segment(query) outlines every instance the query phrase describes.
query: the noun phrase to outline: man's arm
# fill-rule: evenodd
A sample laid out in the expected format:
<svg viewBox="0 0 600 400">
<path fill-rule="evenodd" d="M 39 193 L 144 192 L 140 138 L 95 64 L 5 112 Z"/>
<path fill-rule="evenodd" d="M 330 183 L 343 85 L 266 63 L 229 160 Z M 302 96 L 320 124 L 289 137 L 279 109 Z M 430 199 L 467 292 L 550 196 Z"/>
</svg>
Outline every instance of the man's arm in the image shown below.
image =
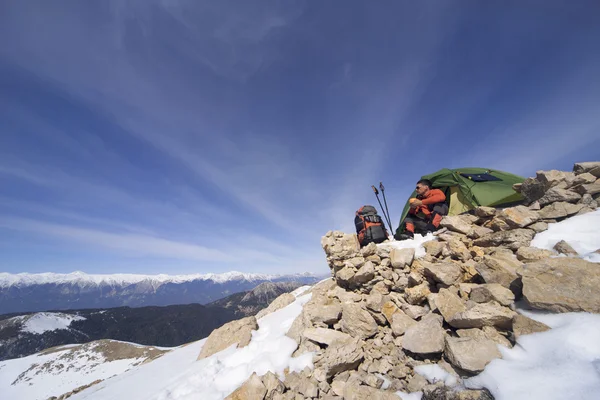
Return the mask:
<svg viewBox="0 0 600 400">
<path fill-rule="evenodd" d="M 426 198 L 422 199 L 422 204 L 425 205 L 429 205 L 443 202 L 447 199 L 445 195 L 441 190 L 437 189 L 433 189 L 430 191 L 430 195 Z"/>
</svg>

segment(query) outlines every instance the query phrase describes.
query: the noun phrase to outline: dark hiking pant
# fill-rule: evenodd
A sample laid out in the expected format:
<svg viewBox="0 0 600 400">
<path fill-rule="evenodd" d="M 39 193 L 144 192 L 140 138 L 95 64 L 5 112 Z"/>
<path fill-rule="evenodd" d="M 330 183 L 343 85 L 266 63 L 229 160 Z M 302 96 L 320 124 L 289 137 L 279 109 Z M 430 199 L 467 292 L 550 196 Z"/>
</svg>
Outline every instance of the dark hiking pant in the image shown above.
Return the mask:
<svg viewBox="0 0 600 400">
<path fill-rule="evenodd" d="M 438 229 L 441 221 L 442 217 L 448 214 L 448 205 L 445 203 L 437 203 L 432 206 L 432 210 L 431 219 L 425 219 L 418 217 L 420 216 L 410 214 L 405 218 L 406 230 L 415 233 L 420 233 L 425 234 L 428 232 L 432 232 Z"/>
</svg>

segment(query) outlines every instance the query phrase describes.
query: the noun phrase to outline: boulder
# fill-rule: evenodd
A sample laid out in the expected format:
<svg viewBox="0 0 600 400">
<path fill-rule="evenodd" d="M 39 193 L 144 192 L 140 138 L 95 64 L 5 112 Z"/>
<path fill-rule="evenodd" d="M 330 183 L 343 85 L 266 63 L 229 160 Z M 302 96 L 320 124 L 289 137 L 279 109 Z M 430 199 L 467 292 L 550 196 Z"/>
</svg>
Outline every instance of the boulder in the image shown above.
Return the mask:
<svg viewBox="0 0 600 400">
<path fill-rule="evenodd" d="M 392 328 L 392 332 L 395 337 L 403 335 L 406 331 L 409 328 L 418 323 L 417 322 L 401 311 L 397 311 L 392 317 L 391 328 Z"/>
<path fill-rule="evenodd" d="M 474 212 L 477 217 L 484 218 L 490 218 L 494 216 L 495 216 L 497 210 L 495 208 L 491 207 L 479 206 L 474 209 Z"/>
<path fill-rule="evenodd" d="M 543 197 L 538 200 L 540 205 L 543 207 L 549 204 L 557 202 L 565 202 L 574 203 L 578 202 L 581 198 L 581 194 L 565 189 L 555 188 L 551 188 L 545 193 Z"/>
<path fill-rule="evenodd" d="M 546 188 L 545 184 L 534 178 L 527 178 L 522 184 L 519 191 L 523 197 L 526 203 L 531 203 L 540 199 L 545 194 Z"/>
<path fill-rule="evenodd" d="M 518 271 L 522 278 L 523 290 L 523 297 L 533 308 L 558 312 L 572 312 L 583 311 L 600 313 L 600 270 L 597 263 L 593 263 L 579 258 L 562 257 L 548 259 L 533 263 L 526 264 Z"/>
<path fill-rule="evenodd" d="M 261 377 L 261 379 L 267 391 L 265 397 L 266 400 L 273 400 L 276 394 L 282 394 L 285 390 L 285 386 L 273 372 L 270 371 Z"/>
<path fill-rule="evenodd" d="M 364 359 L 364 353 L 362 346 L 364 342 L 357 338 L 353 338 L 352 340 L 344 342 L 336 342 L 327 348 L 322 357 L 315 362 L 315 368 L 314 375 L 322 373 L 326 380 L 330 380 L 335 375 L 344 371 L 355 370 Z"/>
<path fill-rule="evenodd" d="M 482 262 L 478 263 L 475 268 L 486 283 L 497 283 L 518 293 L 520 286 L 519 286 L 517 270 L 524 264 L 513 255 L 496 254 L 494 255 L 488 255 L 484 256 Z"/>
<path fill-rule="evenodd" d="M 444 216 L 441 221 L 440 226 L 444 227 L 454 232 L 457 232 L 462 234 L 467 235 L 471 232 L 473 226 L 471 221 L 463 216 L 459 215 L 457 216 Z"/>
<path fill-rule="evenodd" d="M 351 336 L 345 333 L 336 330 L 324 328 L 316 327 L 318 328 L 308 328 L 303 331 L 303 336 L 312 341 L 317 343 L 326 345 L 328 346 L 336 342 L 342 342 L 351 339 Z"/>
<path fill-rule="evenodd" d="M 367 261 L 354 275 L 352 279 L 354 283 L 359 284 L 363 284 L 372 280 L 375 276 L 375 269 L 373 264 L 371 261 Z"/>
<path fill-rule="evenodd" d="M 295 372 L 291 372 L 286 375 L 284 383 L 285 387 L 291 391 L 303 395 L 302 399 L 303 398 L 310 398 L 317 397 L 319 392 L 318 387 L 316 382 L 308 378 L 302 374 Z"/>
<path fill-rule="evenodd" d="M 494 232 L 494 230 L 486 227 L 475 225 L 474 224 L 472 232 L 469 234 L 469 238 L 476 239 L 483 237 Z"/>
<path fill-rule="evenodd" d="M 415 249 L 413 248 L 400 249 L 394 248 L 390 253 L 391 264 L 393 268 L 403 268 L 411 265 L 414 259 L 415 253 Z"/>
<path fill-rule="evenodd" d="M 582 198 L 579 203 L 589 208 L 594 209 L 598 208 L 598 202 L 595 200 L 593 198 L 590 194 L 584 194 L 582 197 Z"/>
<path fill-rule="evenodd" d="M 552 247 L 560 254 L 578 256 L 578 253 L 573 248 L 570 244 L 563 240 L 562 240 L 558 242 Z"/>
<path fill-rule="evenodd" d="M 576 175 L 580 175 L 584 173 L 589 173 L 593 175 L 597 178 L 600 178 L 600 162 L 581 162 L 583 163 L 578 163 L 574 164 L 573 171 Z"/>
<path fill-rule="evenodd" d="M 404 334 L 402 342 L 402 348 L 416 354 L 424 354 L 441 353 L 444 348 L 444 342 L 445 332 L 441 325 L 443 321 L 441 316 L 434 314 L 430 314 L 422 320 L 414 325 L 408 328 Z"/>
<path fill-rule="evenodd" d="M 407 315 L 415 320 L 416 320 L 422 317 L 427 314 L 430 310 L 429 310 L 428 306 L 421 306 L 406 304 L 402 304 L 402 309 L 406 314 Z"/>
<path fill-rule="evenodd" d="M 426 252 L 426 254 L 433 256 L 431 257 L 436 257 L 440 255 L 445 247 L 445 244 L 435 240 L 434 240 L 423 243 L 423 247 L 425 248 Z"/>
<path fill-rule="evenodd" d="M 366 299 L 365 300 L 365 304 L 367 308 L 367 309 L 380 313 L 382 312 L 383 305 L 388 301 L 387 296 L 383 296 L 381 293 L 375 292 L 369 295 L 368 295 Z"/>
<path fill-rule="evenodd" d="M 543 221 L 539 221 L 527 227 L 530 229 L 534 231 L 535 233 L 539 233 L 547 230 L 548 228 L 548 223 Z"/>
<path fill-rule="evenodd" d="M 451 320 L 457 313 L 461 312 L 466 311 L 466 306 L 463 300 L 458 296 L 447 289 L 441 289 L 435 298 L 435 303 L 436 307 L 447 322 Z"/>
<path fill-rule="evenodd" d="M 319 304 L 318 308 L 314 309 L 314 311 L 310 313 L 309 319 L 313 325 L 314 324 L 322 323 L 326 325 L 331 325 L 336 323 L 340 319 L 342 310 L 341 304 L 336 301 L 329 304 Z"/>
<path fill-rule="evenodd" d="M 570 183 L 574 180 L 575 176 L 572 172 L 566 172 L 555 170 L 550 170 L 546 171 L 536 171 L 536 179 L 541 182 L 545 186 L 546 190 L 562 184 L 568 185 Z"/>
<path fill-rule="evenodd" d="M 544 208 L 538 212 L 540 218 L 547 220 L 563 218 L 577 213 L 585 206 L 581 204 L 572 204 L 565 202 L 557 202 L 549 205 Z"/>
<path fill-rule="evenodd" d="M 523 228 L 534 223 L 538 221 L 540 217 L 535 211 L 531 210 L 525 206 L 520 205 L 515 207 L 507 208 L 500 211 L 495 218 L 497 218 L 505 222 L 511 229 L 516 228 Z"/>
<path fill-rule="evenodd" d="M 353 284 L 353 279 L 356 272 L 354 268 L 349 266 L 346 266 L 337 272 L 335 275 L 336 280 L 338 284 L 342 287 L 347 287 Z"/>
<path fill-rule="evenodd" d="M 244 382 L 241 386 L 228 396 L 224 400 L 260 400 L 264 399 L 267 393 L 267 389 L 260 378 L 258 377 L 256 373 L 253 373 L 250 378 Z"/>
<path fill-rule="evenodd" d="M 495 343 L 488 339 L 479 339 L 466 337 L 460 338 L 446 337 L 446 345 L 444 353 L 452 365 L 465 371 L 472 373 L 478 373 L 484 370 L 485 366 L 494 359 L 502 357 Z"/>
<path fill-rule="evenodd" d="M 512 319 L 515 313 L 515 312 L 508 308 L 501 305 L 493 300 L 492 302 L 477 304 L 468 310 L 455 314 L 452 319 L 448 321 L 451 326 L 455 328 L 481 328 L 485 326 L 494 326 L 503 329 L 509 329 L 512 323 Z"/>
<path fill-rule="evenodd" d="M 343 232 L 335 231 L 330 231 L 321 239 L 321 244 L 327 256 L 332 258 L 332 260 L 339 260 L 351 258 L 354 255 L 360 251 L 360 245 L 356 234 L 344 234 Z"/>
<path fill-rule="evenodd" d="M 342 332 L 346 333 L 354 337 L 366 339 L 375 335 L 378 330 L 378 325 L 370 313 L 358 303 L 344 303 L 342 306 L 342 316 L 340 322 Z"/>
<path fill-rule="evenodd" d="M 592 174 L 588 172 L 584 173 L 576 176 L 575 177 L 572 183 L 572 186 L 575 186 L 594 183 L 598 178 Z"/>
<path fill-rule="evenodd" d="M 522 247 L 517 250 L 516 255 L 518 260 L 525 262 L 535 261 L 540 260 L 551 257 L 554 253 L 551 251 L 545 249 L 541 249 L 533 247 Z"/>
<path fill-rule="evenodd" d="M 453 259 L 463 261 L 467 261 L 471 259 L 471 254 L 469 250 L 463 242 L 456 238 L 454 238 L 448 241 L 448 253 Z"/>
<path fill-rule="evenodd" d="M 495 283 L 491 283 L 477 286 L 472 289 L 470 293 L 470 299 L 475 302 L 480 303 L 486 303 L 492 301 L 496 301 L 502 305 L 509 306 L 514 303 L 515 297 L 512 291 L 499 284 Z"/>
<path fill-rule="evenodd" d="M 198 357 L 198 361 L 219 352 L 237 343 L 238 348 L 244 347 L 250 343 L 252 330 L 258 330 L 258 325 L 255 317 L 251 316 L 234 321 L 232 321 L 212 331 L 212 332 L 207 339 Z"/>
<path fill-rule="evenodd" d="M 521 247 L 529 246 L 535 234 L 534 230 L 518 228 L 513 230 L 497 232 L 484 236 L 474 241 L 474 245 L 481 247 L 493 247 L 502 246 L 512 250 L 516 250 Z"/>
<path fill-rule="evenodd" d="M 543 332 L 551 329 L 547 325 L 520 314 L 516 314 L 513 319 L 513 332 L 515 336 L 515 339 L 519 339 L 521 336 L 539 332 Z"/>
<path fill-rule="evenodd" d="M 429 263 L 425 264 L 424 269 L 424 275 L 433 279 L 437 282 L 447 285 L 451 285 L 460 281 L 463 273 L 462 268 L 458 265 L 449 261 L 444 263 Z"/>
<path fill-rule="evenodd" d="M 424 282 L 419 285 L 405 289 L 405 295 L 406 301 L 410 304 L 415 305 L 419 305 L 425 303 L 427 299 L 427 296 L 431 293 L 428 282 Z"/>
<path fill-rule="evenodd" d="M 493 327 L 487 326 L 480 328 L 460 329 L 456 330 L 456 334 L 460 337 L 469 337 L 479 339 L 487 339 L 492 341 L 497 344 L 499 344 L 508 348 L 512 348 L 512 345 L 508 339 L 502 335 Z"/>
</svg>

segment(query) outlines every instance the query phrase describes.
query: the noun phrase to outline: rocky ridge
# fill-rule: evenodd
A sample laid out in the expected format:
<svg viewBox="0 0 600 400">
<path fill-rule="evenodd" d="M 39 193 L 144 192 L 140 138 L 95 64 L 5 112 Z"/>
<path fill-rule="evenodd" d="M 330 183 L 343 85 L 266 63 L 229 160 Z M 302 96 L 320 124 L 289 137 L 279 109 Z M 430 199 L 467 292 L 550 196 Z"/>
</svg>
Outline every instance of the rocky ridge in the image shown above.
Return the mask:
<svg viewBox="0 0 600 400">
<path fill-rule="evenodd" d="M 287 373 L 283 382 L 276 375 L 269 373 L 261 377 L 254 375 L 227 399 L 400 399 L 396 392 L 422 392 L 424 400 L 443 399 L 493 399 L 488 390 L 471 390 L 447 387 L 443 381 L 430 382 L 414 370 L 424 366 L 446 372 L 454 381 L 479 374 L 492 359 L 502 357 L 497 345 L 512 347 L 519 336 L 550 329 L 544 325 L 516 312 L 515 301 L 522 300 L 533 309 L 556 312 L 583 311 L 600 313 L 600 269 L 597 264 L 581 259 L 568 243 L 558 243 L 554 252 L 530 247 L 533 237 L 548 228 L 548 224 L 597 209 L 600 195 L 600 162 L 574 164 L 573 172 L 541 171 L 514 188 L 524 196 L 525 204 L 503 209 L 480 207 L 467 214 L 444 218 L 437 239 L 424 243 L 426 254 L 417 258 L 414 249 L 400 249 L 392 243 L 372 244 L 360 249 L 356 235 L 329 231 L 321 240 L 333 278 L 313 286 L 311 298 L 287 334 L 299 344 L 294 356 L 314 352 L 314 369 Z"/>
</svg>

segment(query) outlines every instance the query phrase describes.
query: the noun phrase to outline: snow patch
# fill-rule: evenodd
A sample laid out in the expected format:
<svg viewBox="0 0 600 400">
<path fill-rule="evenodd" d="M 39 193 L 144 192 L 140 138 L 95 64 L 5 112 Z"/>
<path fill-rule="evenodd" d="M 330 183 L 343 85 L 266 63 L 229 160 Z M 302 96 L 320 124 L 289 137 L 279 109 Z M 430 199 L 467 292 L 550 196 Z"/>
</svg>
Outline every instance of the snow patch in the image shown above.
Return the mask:
<svg viewBox="0 0 600 400">
<path fill-rule="evenodd" d="M 443 382 L 447 386 L 455 386 L 458 382 L 455 376 L 452 375 L 436 364 L 430 364 L 428 365 L 421 365 L 414 368 L 414 371 L 420 375 L 426 378 L 429 383 L 434 383 L 439 381 Z"/>
<path fill-rule="evenodd" d="M 24 318 L 25 321 L 22 326 L 21 331 L 36 334 L 41 334 L 47 331 L 61 330 L 68 329 L 70 325 L 73 321 L 78 321 L 85 320 L 85 318 L 80 316 L 60 313 L 54 313 L 44 312 L 42 313 L 37 313 Z"/>
<path fill-rule="evenodd" d="M 378 244 L 378 247 L 393 249 L 394 248 L 398 249 L 415 248 L 415 257 L 418 258 L 426 256 L 426 251 L 424 247 L 423 248 L 423 243 L 433 240 L 437 240 L 435 236 L 431 233 L 424 236 L 420 234 L 415 234 L 413 239 L 403 240 L 399 241 L 395 240 Z"/>
</svg>

